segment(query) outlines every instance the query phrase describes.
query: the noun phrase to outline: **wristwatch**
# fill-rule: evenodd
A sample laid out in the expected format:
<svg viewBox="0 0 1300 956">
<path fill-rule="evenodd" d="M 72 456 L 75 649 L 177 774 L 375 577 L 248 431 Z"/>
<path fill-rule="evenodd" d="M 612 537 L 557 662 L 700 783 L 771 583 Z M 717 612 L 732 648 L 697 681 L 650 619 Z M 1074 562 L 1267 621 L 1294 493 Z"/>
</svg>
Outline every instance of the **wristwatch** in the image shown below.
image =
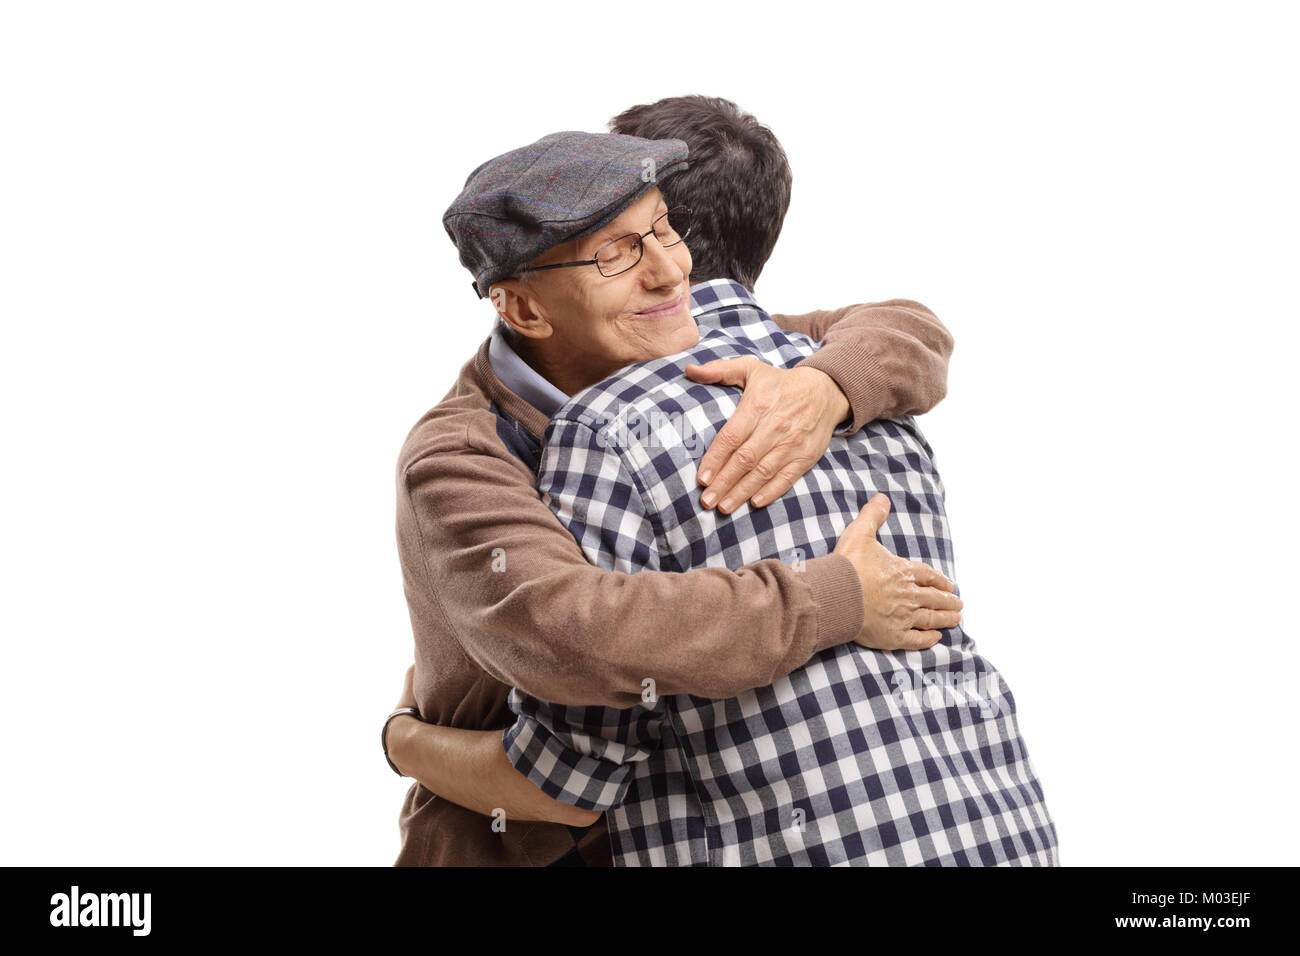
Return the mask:
<svg viewBox="0 0 1300 956">
<path fill-rule="evenodd" d="M 413 707 L 403 707 L 392 712 L 387 718 L 381 731 L 381 743 L 386 761 L 396 774 L 400 777 L 406 777 L 393 763 L 389 756 L 386 738 L 388 726 L 395 717 L 402 715 L 408 714 L 414 717 L 418 720 L 420 717 L 418 709 Z"/>
</svg>

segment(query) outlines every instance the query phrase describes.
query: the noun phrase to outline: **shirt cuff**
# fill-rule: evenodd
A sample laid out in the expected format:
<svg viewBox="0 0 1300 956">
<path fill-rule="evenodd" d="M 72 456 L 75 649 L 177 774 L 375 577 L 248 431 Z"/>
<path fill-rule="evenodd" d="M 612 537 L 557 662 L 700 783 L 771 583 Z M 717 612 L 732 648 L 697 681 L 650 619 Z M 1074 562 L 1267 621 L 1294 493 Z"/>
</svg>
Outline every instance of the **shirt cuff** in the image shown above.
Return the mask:
<svg viewBox="0 0 1300 956">
<path fill-rule="evenodd" d="M 538 721 L 520 715 L 513 725 L 502 732 L 502 744 L 511 765 L 551 798 L 583 809 L 605 811 L 618 806 L 623 801 L 635 764 L 615 764 L 600 758 L 578 753 Z"/>
</svg>

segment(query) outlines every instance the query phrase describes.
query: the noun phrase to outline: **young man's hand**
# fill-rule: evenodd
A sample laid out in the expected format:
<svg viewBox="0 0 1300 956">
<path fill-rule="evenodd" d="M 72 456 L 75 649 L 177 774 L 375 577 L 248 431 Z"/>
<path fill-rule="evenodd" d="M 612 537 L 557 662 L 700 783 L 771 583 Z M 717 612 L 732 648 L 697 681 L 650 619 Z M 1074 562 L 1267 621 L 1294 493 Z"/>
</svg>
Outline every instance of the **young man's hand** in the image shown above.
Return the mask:
<svg viewBox="0 0 1300 956">
<path fill-rule="evenodd" d="M 456 729 L 425 722 L 411 715 L 400 715 L 391 721 L 387 735 L 389 757 L 399 770 L 442 798 L 487 817 L 503 811 L 510 819 L 559 823 L 579 827 L 590 826 L 602 817 L 601 812 L 586 810 L 554 800 L 545 794 L 514 768 L 504 753 L 501 731 Z M 413 691 L 414 664 L 406 672 L 402 691 L 396 707 L 417 707 Z"/>
<path fill-rule="evenodd" d="M 396 717 L 389 723 L 386 738 L 388 745 L 388 755 L 393 764 L 406 775 L 411 776 L 403 762 L 406 739 L 399 724 L 407 723 L 418 724 L 419 720 L 414 715 L 404 714 Z M 413 682 L 415 666 L 411 665 L 406 672 L 402 691 L 394 710 L 408 707 L 418 709 L 413 689 Z"/>
</svg>

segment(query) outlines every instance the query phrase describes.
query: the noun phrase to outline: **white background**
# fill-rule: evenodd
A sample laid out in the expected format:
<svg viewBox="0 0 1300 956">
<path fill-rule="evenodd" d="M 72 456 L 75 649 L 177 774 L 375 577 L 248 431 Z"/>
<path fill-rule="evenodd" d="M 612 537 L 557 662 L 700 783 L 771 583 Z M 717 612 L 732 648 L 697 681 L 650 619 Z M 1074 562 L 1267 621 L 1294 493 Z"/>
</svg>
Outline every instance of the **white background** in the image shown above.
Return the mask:
<svg viewBox="0 0 1300 956">
<path fill-rule="evenodd" d="M 770 311 L 801 311 L 898 296 L 930 305 L 956 336 L 948 399 L 922 422 L 945 478 L 969 631 L 1010 683 L 1068 865 L 1293 863 L 1295 856 L 1296 453 L 1294 440 L 1298 189 L 1296 29 L 1284 4 L 642 4 L 226 3 L 9 3 L 0 8 L 1 547 L 0 862 L 44 864 L 390 864 L 398 849 L 397 814 L 406 786 L 382 762 L 377 731 L 397 696 L 411 641 L 394 540 L 394 467 L 400 442 L 490 330 L 490 305 L 476 300 L 439 219 L 474 165 L 558 129 L 598 130 L 625 106 L 693 92 L 730 97 L 774 128 L 795 169 L 793 208 L 757 292 Z"/>
</svg>

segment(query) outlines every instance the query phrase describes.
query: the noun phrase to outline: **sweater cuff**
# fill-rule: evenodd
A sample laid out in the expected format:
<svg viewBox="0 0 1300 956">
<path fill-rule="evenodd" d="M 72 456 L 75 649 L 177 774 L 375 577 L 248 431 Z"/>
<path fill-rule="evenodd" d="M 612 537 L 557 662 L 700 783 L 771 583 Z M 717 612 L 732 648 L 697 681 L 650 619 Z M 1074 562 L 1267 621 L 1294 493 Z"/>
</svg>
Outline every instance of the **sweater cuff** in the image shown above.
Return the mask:
<svg viewBox="0 0 1300 956">
<path fill-rule="evenodd" d="M 879 417 L 886 407 L 888 398 L 885 386 L 886 378 L 873 358 L 858 349 L 845 348 L 841 351 L 834 343 L 828 343 L 812 355 L 798 363 L 797 367 L 805 366 L 815 368 L 830 376 L 844 393 L 850 404 L 849 424 L 837 428 L 833 433 L 837 438 L 853 434 L 869 422 Z"/>
<path fill-rule="evenodd" d="M 852 561 L 841 554 L 833 553 L 806 561 L 803 573 L 810 589 L 817 612 L 816 645 L 811 653 L 815 654 L 855 639 L 863 626 L 865 607 L 861 582 Z"/>
</svg>

